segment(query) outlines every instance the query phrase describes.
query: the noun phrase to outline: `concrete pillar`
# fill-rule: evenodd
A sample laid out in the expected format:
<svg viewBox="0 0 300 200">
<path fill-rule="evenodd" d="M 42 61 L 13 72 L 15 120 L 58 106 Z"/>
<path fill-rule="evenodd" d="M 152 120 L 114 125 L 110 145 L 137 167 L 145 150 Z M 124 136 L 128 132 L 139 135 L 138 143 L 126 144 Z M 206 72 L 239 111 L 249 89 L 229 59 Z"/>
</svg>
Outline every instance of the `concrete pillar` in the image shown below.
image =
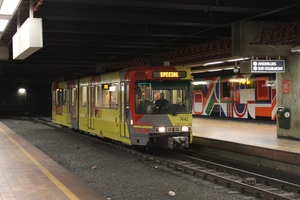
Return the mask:
<svg viewBox="0 0 300 200">
<path fill-rule="evenodd" d="M 285 60 L 285 73 L 276 73 L 277 107 L 285 107 L 291 110 L 290 120 L 291 118 L 290 128 L 283 128 L 279 127 L 279 123 L 277 119 L 277 137 L 295 139 L 300 139 L 300 75 L 300 52 L 291 53 L 291 46 L 287 45 L 250 45 L 249 43 L 261 33 L 266 28 L 281 24 L 281 22 L 246 21 L 243 21 L 232 24 L 232 56 L 251 57 L 261 59 L 267 58 L 274 60 Z M 245 66 L 241 66 L 241 72 L 246 73 L 251 73 L 249 61 Z"/>
<path fill-rule="evenodd" d="M 300 139 L 300 86 L 300 53 L 290 53 L 290 56 L 286 57 L 286 62 L 285 73 L 278 73 L 276 77 L 277 83 L 277 107 L 285 107 L 291 110 L 291 120 L 290 129 L 279 128 L 278 120 L 277 123 L 277 136 L 283 138 Z"/>
</svg>

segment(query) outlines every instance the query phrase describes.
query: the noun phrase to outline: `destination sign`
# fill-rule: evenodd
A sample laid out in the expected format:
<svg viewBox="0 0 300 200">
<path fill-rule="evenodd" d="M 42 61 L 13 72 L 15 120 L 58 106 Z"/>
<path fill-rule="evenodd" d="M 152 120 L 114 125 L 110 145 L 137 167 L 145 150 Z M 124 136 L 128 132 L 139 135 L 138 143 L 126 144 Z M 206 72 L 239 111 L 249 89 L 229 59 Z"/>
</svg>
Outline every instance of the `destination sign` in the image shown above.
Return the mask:
<svg viewBox="0 0 300 200">
<path fill-rule="evenodd" d="M 169 72 L 163 71 L 154 71 L 152 75 L 155 78 L 185 78 L 186 76 L 186 72 L 184 71 L 167 71 Z"/>
<path fill-rule="evenodd" d="M 285 61 L 283 60 L 251 60 L 251 72 L 256 73 L 284 73 L 285 71 Z"/>
</svg>

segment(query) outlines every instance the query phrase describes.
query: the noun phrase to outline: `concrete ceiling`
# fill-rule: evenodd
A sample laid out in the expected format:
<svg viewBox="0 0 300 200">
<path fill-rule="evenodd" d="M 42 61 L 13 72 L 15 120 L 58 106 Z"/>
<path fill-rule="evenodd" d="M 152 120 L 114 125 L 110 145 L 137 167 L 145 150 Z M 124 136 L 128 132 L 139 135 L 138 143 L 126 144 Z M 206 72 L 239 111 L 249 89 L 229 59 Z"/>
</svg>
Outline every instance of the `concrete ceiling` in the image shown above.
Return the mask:
<svg viewBox="0 0 300 200">
<path fill-rule="evenodd" d="M 17 16 L 15 15 L 5 33 L 0 40 L 0 44 L 10 48 L 10 59 L 0 61 L 0 81 L 33 82 L 46 82 L 61 78 L 68 78 L 95 73 L 95 66 L 109 66 L 113 63 L 121 63 L 132 60 L 178 50 L 197 45 L 225 39 L 231 37 L 231 24 L 245 20 L 266 21 L 288 23 L 293 23 L 300 20 L 300 0 L 245 0 L 241 1 L 233 0 L 155 0 L 53 0 L 36 1 L 35 3 L 41 2 L 34 14 L 34 18 L 43 18 L 43 48 L 24 60 L 13 60 L 11 51 L 12 47 L 12 37 L 17 29 Z M 22 24 L 29 15 L 29 0 L 23 0 L 20 6 L 20 20 Z M 296 45 L 300 36 L 294 39 Z"/>
</svg>

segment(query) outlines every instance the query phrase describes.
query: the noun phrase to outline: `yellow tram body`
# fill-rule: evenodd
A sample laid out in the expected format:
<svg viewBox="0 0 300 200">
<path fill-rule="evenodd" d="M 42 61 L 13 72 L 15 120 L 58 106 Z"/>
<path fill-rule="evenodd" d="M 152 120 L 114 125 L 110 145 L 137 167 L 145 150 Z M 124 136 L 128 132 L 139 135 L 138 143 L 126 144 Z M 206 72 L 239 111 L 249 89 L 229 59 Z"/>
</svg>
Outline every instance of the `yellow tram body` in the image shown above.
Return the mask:
<svg viewBox="0 0 300 200">
<path fill-rule="evenodd" d="M 66 90 L 62 89 L 65 88 L 67 88 L 67 82 L 65 81 L 61 81 L 63 82 L 57 82 L 52 84 L 52 88 L 58 88 L 52 94 L 52 121 L 56 123 L 67 127 L 71 127 L 70 120 L 70 115 L 68 111 L 67 102 L 63 102 L 63 96 L 66 95 Z"/>
<path fill-rule="evenodd" d="M 179 67 L 169 67 L 163 66 L 159 67 L 147 66 L 124 69 L 115 72 L 100 74 L 67 81 L 55 82 L 52 85 L 53 101 L 52 108 L 52 114 L 53 122 L 66 127 L 75 129 L 95 135 L 99 137 L 108 138 L 128 145 L 151 146 L 165 146 L 172 148 L 177 145 L 187 148 L 192 141 L 192 79 L 189 68 Z M 156 104 L 158 93 L 165 93 L 168 103 L 162 108 Z"/>
</svg>

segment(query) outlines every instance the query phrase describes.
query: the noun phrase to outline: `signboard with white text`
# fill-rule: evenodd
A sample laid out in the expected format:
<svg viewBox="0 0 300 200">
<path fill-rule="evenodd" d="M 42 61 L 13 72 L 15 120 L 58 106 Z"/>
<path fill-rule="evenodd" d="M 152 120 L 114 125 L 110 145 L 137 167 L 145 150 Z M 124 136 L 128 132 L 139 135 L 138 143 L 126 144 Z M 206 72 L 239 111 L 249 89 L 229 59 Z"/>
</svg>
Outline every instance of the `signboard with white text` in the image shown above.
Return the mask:
<svg viewBox="0 0 300 200">
<path fill-rule="evenodd" d="M 283 60 L 251 60 L 251 72 L 254 73 L 284 73 L 285 71 L 285 61 Z"/>
</svg>

